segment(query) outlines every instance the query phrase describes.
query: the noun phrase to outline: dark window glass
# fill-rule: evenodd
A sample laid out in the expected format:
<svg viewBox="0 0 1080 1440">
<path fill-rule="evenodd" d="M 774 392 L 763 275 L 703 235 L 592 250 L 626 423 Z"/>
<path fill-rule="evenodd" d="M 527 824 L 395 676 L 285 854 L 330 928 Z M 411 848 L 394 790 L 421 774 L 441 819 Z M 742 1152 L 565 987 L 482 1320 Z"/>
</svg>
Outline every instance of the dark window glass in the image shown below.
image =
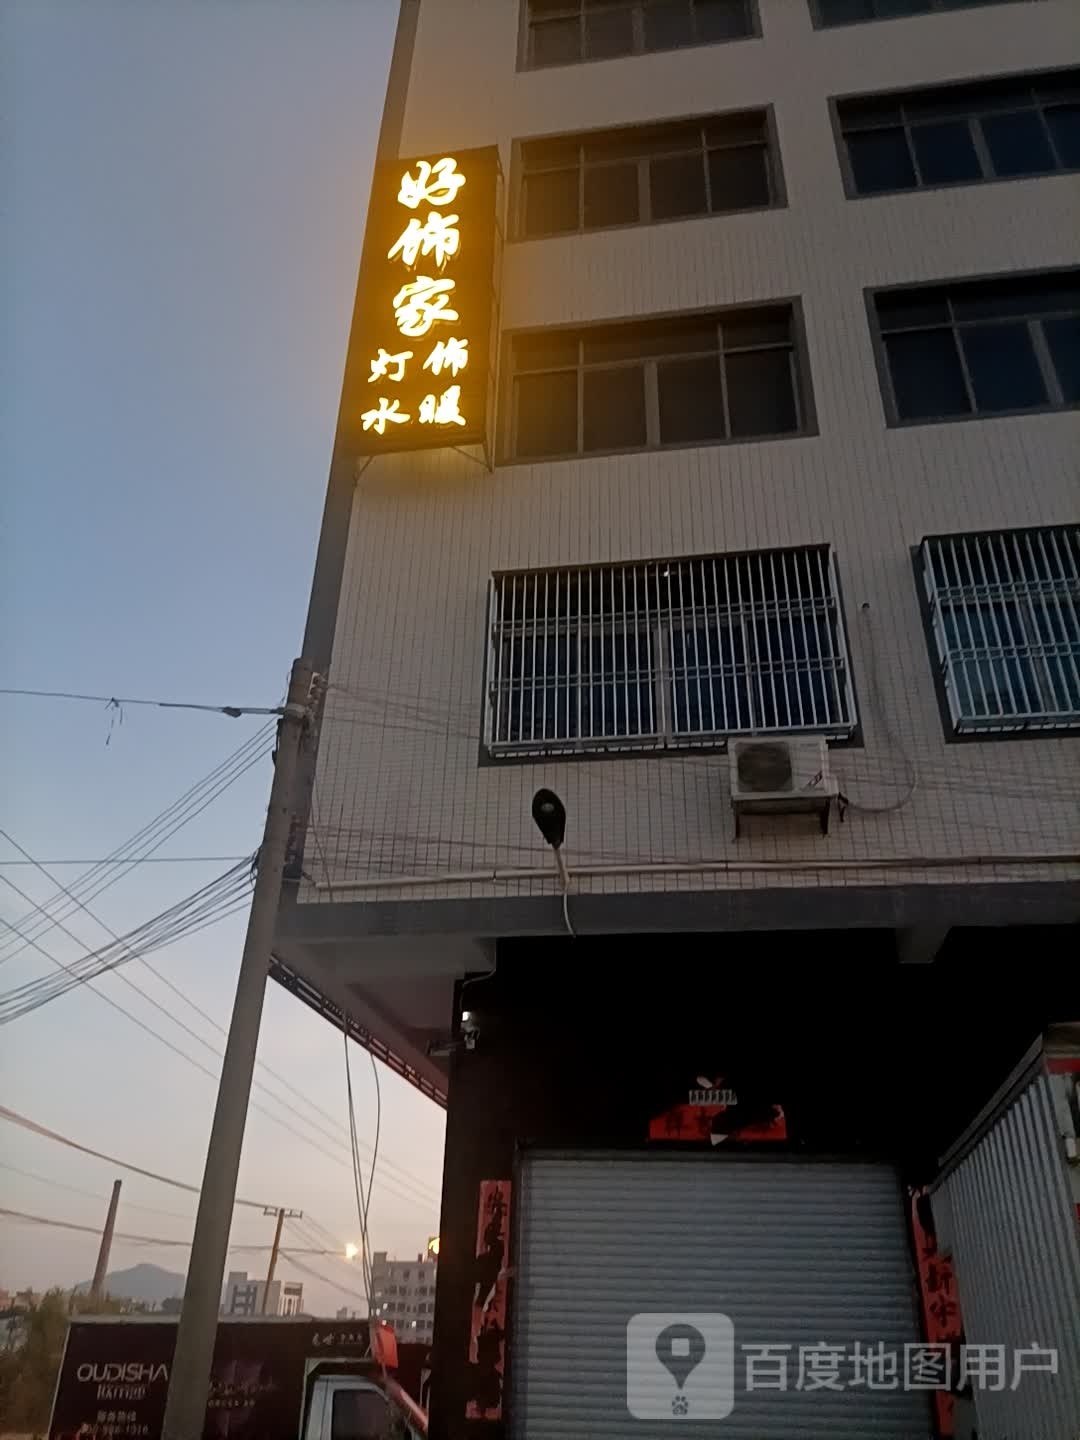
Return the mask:
<svg viewBox="0 0 1080 1440">
<path fill-rule="evenodd" d="M 1059 162 L 1063 167 L 1080 168 L 1080 103 L 1060 106 L 1047 111 L 1047 120 Z"/>
<path fill-rule="evenodd" d="M 1042 173 L 1054 169 L 1054 162 L 1047 134 L 1039 114 L 1033 110 L 998 115 L 984 116 L 981 120 L 983 135 L 992 160 L 994 173 L 1002 177 Z"/>
<path fill-rule="evenodd" d="M 586 166 L 584 184 L 584 197 L 585 227 L 590 228 L 634 223 L 639 220 L 638 167 L 633 163 L 623 163 L 615 165 Z"/>
<path fill-rule="evenodd" d="M 1046 403 L 1048 398 L 1027 325 L 1022 322 L 964 327 L 961 331 L 962 344 L 975 395 L 976 407 L 979 411 L 995 412 L 1037 407 Z"/>
<path fill-rule="evenodd" d="M 969 123 L 963 120 L 916 125 L 912 130 L 912 140 L 922 181 L 928 185 L 956 183 L 978 180 L 981 176 L 981 167 L 974 144 Z"/>
<path fill-rule="evenodd" d="M 722 322 L 724 352 L 745 348 L 789 343 L 791 332 L 790 312 L 784 309 L 735 311 L 724 316 Z"/>
<path fill-rule="evenodd" d="M 644 370 L 637 366 L 628 366 L 615 369 L 584 372 L 584 389 L 583 444 L 586 451 L 645 446 L 647 440 L 645 415 Z"/>
<path fill-rule="evenodd" d="M 790 433 L 799 427 L 792 375 L 791 352 L 784 349 L 729 353 L 725 358 L 728 404 L 732 437 Z"/>
<path fill-rule="evenodd" d="M 660 418 L 660 438 L 662 444 L 694 443 L 725 438 L 725 432 L 719 355 L 710 355 L 696 359 L 658 362 L 657 372 Z"/>
<path fill-rule="evenodd" d="M 822 26 L 841 25 L 869 20 L 874 18 L 873 0 L 817 0 L 817 10 L 819 22 Z"/>
<path fill-rule="evenodd" d="M 691 0 L 654 0 L 644 9 L 645 45 L 646 50 L 664 50 L 694 43 L 695 37 Z"/>
<path fill-rule="evenodd" d="M 849 136 L 847 140 L 854 183 L 858 193 L 868 194 L 913 188 L 916 183 L 915 172 L 904 131 L 899 128 L 858 132 Z"/>
<path fill-rule="evenodd" d="M 1060 318 L 1045 320 L 1043 326 L 1047 343 L 1065 402 L 1069 404 L 1080 404 L 1080 316 L 1065 316 Z"/>
<path fill-rule="evenodd" d="M 652 160 L 649 167 L 651 208 L 653 220 L 660 220 L 706 213 L 706 200 L 703 155 L 698 153 Z"/>
<path fill-rule="evenodd" d="M 535 23 L 531 28 L 531 62 L 537 66 L 573 63 L 581 59 L 580 21 L 576 18 L 566 18 Z"/>
<path fill-rule="evenodd" d="M 633 15 L 632 10 L 619 8 L 585 13 L 585 37 L 586 55 L 590 58 L 612 58 L 632 53 L 634 48 Z"/>
<path fill-rule="evenodd" d="M 578 338 L 575 333 L 562 331 L 541 331 L 533 334 L 516 337 L 514 341 L 514 367 L 516 371 L 560 369 L 575 366 L 578 361 Z"/>
<path fill-rule="evenodd" d="M 579 198 L 578 191 L 579 173 L 576 169 L 543 173 L 527 176 L 525 180 L 525 210 L 524 227 L 526 235 L 542 235 L 575 230 L 579 227 Z"/>
<path fill-rule="evenodd" d="M 577 450 L 577 371 L 548 374 L 522 375 L 516 379 L 516 454 L 523 457 L 567 454 Z"/>
<path fill-rule="evenodd" d="M 717 42 L 741 38 L 753 34 L 752 17 L 748 0 L 694 0 L 698 41 L 705 43 Z"/>
<path fill-rule="evenodd" d="M 768 206 L 771 202 L 767 149 L 763 146 L 710 150 L 708 158 L 711 199 L 711 208 L 715 212 Z"/>
<path fill-rule="evenodd" d="M 331 1440 L 381 1440 L 392 1435 L 391 1414 L 386 1400 L 378 1391 L 340 1391 L 334 1395 L 331 1422 Z"/>
<path fill-rule="evenodd" d="M 877 299 L 877 312 L 883 330 L 889 330 L 916 327 L 923 328 L 950 321 L 950 312 L 947 293 L 943 290 L 922 288 L 912 292 L 894 292 L 881 295 Z"/>
<path fill-rule="evenodd" d="M 932 9 L 932 0 L 875 0 L 875 18 L 882 19 L 907 16 L 925 13 Z"/>
<path fill-rule="evenodd" d="M 971 283 L 958 288 L 951 297 L 954 315 L 959 320 L 990 319 L 1055 313 L 1065 310 L 1080 309 L 1080 280 L 1073 280 L 1072 275 L 1080 272 L 1072 272 L 1062 276 L 1039 276 L 1017 277 L 1004 284 L 999 281 Z"/>
<path fill-rule="evenodd" d="M 898 417 L 903 421 L 965 415 L 971 410 L 964 382 L 959 358 L 952 330 L 943 329 L 932 331 L 914 331 L 886 336 L 885 344 Z"/>
</svg>

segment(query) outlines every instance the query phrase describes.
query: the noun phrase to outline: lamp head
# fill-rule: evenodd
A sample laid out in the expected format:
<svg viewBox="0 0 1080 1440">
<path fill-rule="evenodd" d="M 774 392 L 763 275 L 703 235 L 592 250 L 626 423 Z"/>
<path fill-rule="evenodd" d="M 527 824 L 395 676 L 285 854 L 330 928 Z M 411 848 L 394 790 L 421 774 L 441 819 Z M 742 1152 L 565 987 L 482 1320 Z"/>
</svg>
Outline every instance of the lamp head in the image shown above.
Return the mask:
<svg viewBox="0 0 1080 1440">
<path fill-rule="evenodd" d="M 561 846 L 565 837 L 566 821 L 566 811 L 562 801 L 554 791 L 542 787 L 534 794 L 531 810 L 532 816 L 544 839 L 553 849 L 558 850 Z"/>
</svg>

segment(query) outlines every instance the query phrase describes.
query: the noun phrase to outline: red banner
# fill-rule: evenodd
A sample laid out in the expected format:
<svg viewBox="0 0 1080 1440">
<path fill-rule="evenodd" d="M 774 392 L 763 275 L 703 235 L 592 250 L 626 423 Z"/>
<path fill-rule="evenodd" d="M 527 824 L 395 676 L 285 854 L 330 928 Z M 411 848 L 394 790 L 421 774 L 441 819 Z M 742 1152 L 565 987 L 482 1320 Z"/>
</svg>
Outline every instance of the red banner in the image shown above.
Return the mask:
<svg viewBox="0 0 1080 1440">
<path fill-rule="evenodd" d="M 476 1253 L 474 1262 L 473 1293 L 468 1356 L 468 1392 L 466 1418 L 472 1420 L 498 1420 L 502 1419 L 507 1307 L 507 1266 L 511 1189 L 510 1180 L 484 1180 L 479 1188 Z"/>
</svg>

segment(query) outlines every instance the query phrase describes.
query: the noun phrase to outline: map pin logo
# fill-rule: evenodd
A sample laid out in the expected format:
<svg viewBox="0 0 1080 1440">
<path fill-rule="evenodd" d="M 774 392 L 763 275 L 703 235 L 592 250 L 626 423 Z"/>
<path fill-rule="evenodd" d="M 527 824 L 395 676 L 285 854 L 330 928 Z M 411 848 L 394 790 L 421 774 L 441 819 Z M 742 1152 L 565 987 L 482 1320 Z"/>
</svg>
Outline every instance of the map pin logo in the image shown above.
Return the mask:
<svg viewBox="0 0 1080 1440">
<path fill-rule="evenodd" d="M 672 1376 L 680 1392 L 688 1377 L 706 1355 L 706 1341 L 698 1329 L 686 1323 L 676 1323 L 668 1326 L 658 1334 L 655 1344 L 655 1352 L 660 1362 Z"/>
</svg>

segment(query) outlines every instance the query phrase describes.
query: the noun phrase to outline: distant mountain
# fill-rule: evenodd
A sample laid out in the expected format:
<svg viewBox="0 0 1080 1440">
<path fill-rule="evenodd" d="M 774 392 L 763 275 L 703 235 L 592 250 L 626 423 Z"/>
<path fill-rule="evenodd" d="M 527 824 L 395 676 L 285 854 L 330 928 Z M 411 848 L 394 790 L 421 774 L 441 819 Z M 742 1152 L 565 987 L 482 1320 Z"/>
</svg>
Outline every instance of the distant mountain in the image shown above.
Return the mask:
<svg viewBox="0 0 1080 1440">
<path fill-rule="evenodd" d="M 160 1305 L 164 1300 L 182 1296 L 185 1284 L 185 1276 L 180 1273 L 171 1272 L 151 1263 L 141 1263 L 127 1269 L 108 1273 L 105 1280 L 105 1291 L 115 1298 L 124 1298 L 152 1305 Z M 89 1292 L 91 1281 L 85 1281 L 76 1286 L 76 1290 L 81 1293 Z"/>
</svg>

